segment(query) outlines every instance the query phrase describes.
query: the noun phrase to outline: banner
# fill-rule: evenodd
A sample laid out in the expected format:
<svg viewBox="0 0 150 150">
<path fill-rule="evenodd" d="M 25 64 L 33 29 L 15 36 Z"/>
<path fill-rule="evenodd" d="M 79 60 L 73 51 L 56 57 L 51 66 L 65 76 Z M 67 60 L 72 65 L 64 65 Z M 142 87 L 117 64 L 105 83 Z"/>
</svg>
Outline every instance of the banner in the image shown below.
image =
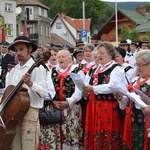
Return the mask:
<svg viewBox="0 0 150 150">
<path fill-rule="evenodd" d="M 27 25 L 25 20 L 24 25 L 23 32 L 23 36 L 27 36 Z"/>
</svg>

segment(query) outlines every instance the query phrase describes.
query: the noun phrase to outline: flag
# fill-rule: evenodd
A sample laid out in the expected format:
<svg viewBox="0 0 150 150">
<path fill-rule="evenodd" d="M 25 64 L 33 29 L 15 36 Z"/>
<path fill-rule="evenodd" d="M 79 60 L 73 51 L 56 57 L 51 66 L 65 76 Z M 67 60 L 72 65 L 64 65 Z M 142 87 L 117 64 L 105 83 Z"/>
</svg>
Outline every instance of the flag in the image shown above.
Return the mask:
<svg viewBox="0 0 150 150">
<path fill-rule="evenodd" d="M 5 34 L 4 27 L 2 27 L 1 30 L 1 42 L 5 42 L 6 38 L 5 40 Z"/>
<path fill-rule="evenodd" d="M 23 36 L 27 36 L 27 25 L 25 20 L 24 25 L 23 32 Z"/>
</svg>

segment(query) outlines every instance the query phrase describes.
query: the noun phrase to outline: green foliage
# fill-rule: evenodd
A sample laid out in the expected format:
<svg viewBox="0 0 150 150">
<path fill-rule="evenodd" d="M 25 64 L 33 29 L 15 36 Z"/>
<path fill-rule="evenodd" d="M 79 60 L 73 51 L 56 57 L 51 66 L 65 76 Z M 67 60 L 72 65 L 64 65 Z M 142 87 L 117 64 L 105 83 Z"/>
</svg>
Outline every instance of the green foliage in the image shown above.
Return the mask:
<svg viewBox="0 0 150 150">
<path fill-rule="evenodd" d="M 130 33 L 131 37 L 131 41 L 138 41 L 139 39 L 139 32 L 135 29 L 133 29 L 133 31 L 132 29 Z"/>
<path fill-rule="evenodd" d="M 106 3 L 99 0 L 85 0 L 85 18 L 91 18 L 92 20 L 92 31 L 96 30 L 95 29 L 99 30 L 102 26 L 114 12 L 114 11 L 111 6 L 110 6 Z M 53 19 L 54 16 L 58 13 L 64 13 L 68 16 L 79 19 L 83 18 L 82 0 L 39 0 L 48 7 L 50 8 L 49 17 Z"/>
<path fill-rule="evenodd" d="M 0 22 L 0 28 L 4 26 L 4 23 L 1 19 Z"/>
<path fill-rule="evenodd" d="M 135 28 L 130 31 L 129 30 L 127 25 L 126 25 L 122 28 L 121 33 L 121 40 L 131 39 L 129 40 L 134 41 L 138 41 L 139 39 L 139 33 Z"/>
<path fill-rule="evenodd" d="M 150 32 L 148 32 L 147 34 L 149 41 L 150 39 Z"/>
<path fill-rule="evenodd" d="M 131 39 L 131 34 L 129 33 L 128 26 L 126 24 L 121 30 L 121 40 Z"/>
<path fill-rule="evenodd" d="M 147 4 L 146 7 L 146 11 L 149 12 L 150 12 L 150 4 Z"/>
</svg>

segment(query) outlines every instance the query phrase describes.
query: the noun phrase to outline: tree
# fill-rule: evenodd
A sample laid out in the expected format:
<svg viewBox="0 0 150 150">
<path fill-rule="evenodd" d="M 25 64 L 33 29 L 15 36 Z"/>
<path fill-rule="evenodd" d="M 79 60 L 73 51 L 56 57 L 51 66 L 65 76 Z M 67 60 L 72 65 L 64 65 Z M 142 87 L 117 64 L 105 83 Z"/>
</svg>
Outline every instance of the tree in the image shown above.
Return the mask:
<svg viewBox="0 0 150 150">
<path fill-rule="evenodd" d="M 121 30 L 121 40 L 131 39 L 131 34 L 129 33 L 128 26 L 126 24 Z"/>
<path fill-rule="evenodd" d="M 131 36 L 131 41 L 138 41 L 139 39 L 139 32 L 134 28 L 135 29 L 131 30 L 130 34 Z"/>
<path fill-rule="evenodd" d="M 91 18 L 92 20 L 92 31 L 96 30 L 95 29 L 99 30 L 102 26 L 114 12 L 113 8 L 106 3 L 99 0 L 85 0 L 85 17 L 87 18 Z M 81 19 L 83 15 L 82 14 L 82 0 L 40 0 L 41 2 L 50 8 L 49 17 L 52 18 L 58 13 L 64 13 L 68 16 L 79 19 Z"/>
</svg>

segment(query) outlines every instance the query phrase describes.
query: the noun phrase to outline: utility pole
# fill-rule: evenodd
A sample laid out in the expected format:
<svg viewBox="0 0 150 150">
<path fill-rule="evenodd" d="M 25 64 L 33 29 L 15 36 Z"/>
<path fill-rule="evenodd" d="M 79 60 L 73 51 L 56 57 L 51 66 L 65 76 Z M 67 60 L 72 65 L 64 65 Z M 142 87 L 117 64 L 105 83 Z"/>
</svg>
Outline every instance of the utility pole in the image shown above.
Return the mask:
<svg viewBox="0 0 150 150">
<path fill-rule="evenodd" d="M 85 30 L 85 0 L 83 0 L 83 5 L 82 3 L 83 9 L 83 30 Z"/>
<path fill-rule="evenodd" d="M 84 42 L 86 42 L 87 36 L 86 26 L 85 21 L 85 0 L 82 0 L 83 12 L 83 29 L 81 35 L 82 33 L 82 38 Z"/>
</svg>

